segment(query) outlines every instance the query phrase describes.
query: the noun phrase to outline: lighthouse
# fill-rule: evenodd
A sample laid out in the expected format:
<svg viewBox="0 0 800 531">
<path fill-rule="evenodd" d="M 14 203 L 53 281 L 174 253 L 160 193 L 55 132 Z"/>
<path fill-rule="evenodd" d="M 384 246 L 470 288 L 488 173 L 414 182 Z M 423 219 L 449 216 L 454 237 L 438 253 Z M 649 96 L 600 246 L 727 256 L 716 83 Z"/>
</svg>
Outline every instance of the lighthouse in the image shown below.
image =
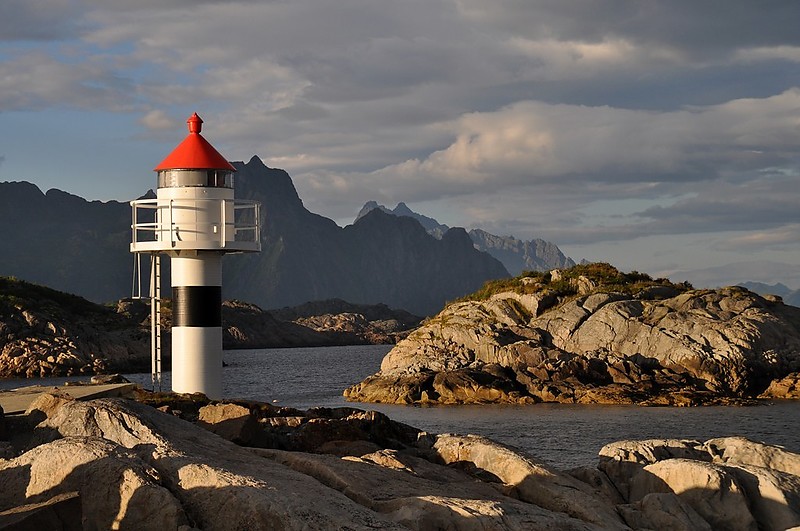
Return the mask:
<svg viewBox="0 0 800 531">
<path fill-rule="evenodd" d="M 160 283 L 160 255 L 167 255 L 171 262 L 172 312 L 172 390 L 177 393 L 203 393 L 213 399 L 222 398 L 222 329 L 221 325 L 222 279 L 222 258 L 225 253 L 260 252 L 259 219 L 259 203 L 234 199 L 234 168 L 201 134 L 203 120 L 195 113 L 187 121 L 189 134 L 154 170 L 157 174 L 157 198 L 132 201 L 132 242 L 129 249 L 136 255 L 138 264 L 143 254 L 151 257 L 150 283 L 152 351 L 154 383 L 157 371 L 160 382 L 160 320 L 161 306 Z"/>
</svg>

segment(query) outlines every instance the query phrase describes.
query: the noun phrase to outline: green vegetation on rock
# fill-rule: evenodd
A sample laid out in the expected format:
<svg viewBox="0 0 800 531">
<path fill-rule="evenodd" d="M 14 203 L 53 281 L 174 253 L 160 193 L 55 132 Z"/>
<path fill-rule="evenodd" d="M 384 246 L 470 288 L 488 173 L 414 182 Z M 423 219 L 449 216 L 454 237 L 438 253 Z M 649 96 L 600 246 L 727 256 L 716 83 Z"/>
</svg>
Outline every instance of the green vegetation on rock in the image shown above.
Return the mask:
<svg viewBox="0 0 800 531">
<path fill-rule="evenodd" d="M 0 312 L 8 312 L 8 305 L 21 310 L 36 310 L 51 313 L 59 313 L 67 312 L 73 315 L 95 315 L 112 311 L 100 305 L 91 302 L 79 296 L 63 292 L 15 278 L 2 276 L 0 282 Z"/>
<path fill-rule="evenodd" d="M 620 293 L 634 297 L 652 287 L 667 287 L 682 292 L 693 289 L 689 282 L 675 283 L 663 278 L 654 279 L 649 275 L 635 271 L 624 273 L 607 263 L 594 263 L 577 265 L 568 269 L 543 272 L 539 271 L 526 271 L 516 277 L 487 281 L 478 291 L 457 300 L 456 302 L 487 300 L 497 293 L 514 292 L 522 295 L 549 292 L 561 299 L 566 299 L 579 293 L 608 292 Z M 585 289 L 580 288 L 582 281 Z"/>
</svg>

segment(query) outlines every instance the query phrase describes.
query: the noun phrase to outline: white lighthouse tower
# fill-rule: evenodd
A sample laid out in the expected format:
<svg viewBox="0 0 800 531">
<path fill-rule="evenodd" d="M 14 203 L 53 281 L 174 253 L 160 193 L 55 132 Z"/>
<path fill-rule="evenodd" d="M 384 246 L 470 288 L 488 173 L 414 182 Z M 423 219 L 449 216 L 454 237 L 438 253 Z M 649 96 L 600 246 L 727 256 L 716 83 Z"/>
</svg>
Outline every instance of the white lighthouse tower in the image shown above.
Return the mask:
<svg viewBox="0 0 800 531">
<path fill-rule="evenodd" d="M 259 203 L 252 201 L 234 201 L 234 167 L 200 134 L 203 121 L 195 112 L 187 121 L 190 134 L 154 169 L 158 176 L 157 198 L 131 201 L 133 218 L 131 251 L 139 257 L 146 252 L 151 255 L 151 287 L 153 375 L 160 380 L 160 253 L 168 255 L 171 261 L 172 308 L 172 391 L 179 393 L 203 393 L 214 400 L 222 397 L 222 342 L 221 311 L 222 255 L 228 252 L 260 252 L 259 221 Z"/>
</svg>

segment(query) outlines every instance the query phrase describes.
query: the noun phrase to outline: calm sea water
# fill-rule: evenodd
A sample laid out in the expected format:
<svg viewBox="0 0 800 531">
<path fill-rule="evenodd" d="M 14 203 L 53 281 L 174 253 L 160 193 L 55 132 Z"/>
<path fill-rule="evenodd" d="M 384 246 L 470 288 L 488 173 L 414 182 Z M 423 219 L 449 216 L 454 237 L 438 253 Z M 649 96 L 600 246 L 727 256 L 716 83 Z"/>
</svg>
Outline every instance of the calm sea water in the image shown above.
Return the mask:
<svg viewBox="0 0 800 531">
<path fill-rule="evenodd" d="M 304 409 L 316 406 L 336 407 L 348 406 L 381 411 L 394 419 L 433 433 L 479 434 L 518 448 L 533 457 L 559 468 L 596 464 L 597 453 L 604 444 L 622 439 L 675 438 L 706 439 L 723 436 L 742 435 L 755 440 L 783 446 L 800 454 L 800 401 L 778 401 L 767 405 L 752 407 L 648 408 L 633 406 L 598 406 L 547 404 L 524 406 L 475 405 L 471 406 L 419 407 L 349 403 L 342 398 L 342 390 L 378 370 L 381 360 L 391 347 L 382 345 L 315 348 L 271 349 L 226 351 L 224 355 L 226 366 L 223 373 L 225 397 L 257 400 Z M 0 390 L 39 383 L 50 385 L 63 383 L 64 379 L 0 380 Z M 127 375 L 130 380 L 151 388 L 149 374 Z M 169 373 L 164 373 L 163 386 L 169 389 Z"/>
</svg>

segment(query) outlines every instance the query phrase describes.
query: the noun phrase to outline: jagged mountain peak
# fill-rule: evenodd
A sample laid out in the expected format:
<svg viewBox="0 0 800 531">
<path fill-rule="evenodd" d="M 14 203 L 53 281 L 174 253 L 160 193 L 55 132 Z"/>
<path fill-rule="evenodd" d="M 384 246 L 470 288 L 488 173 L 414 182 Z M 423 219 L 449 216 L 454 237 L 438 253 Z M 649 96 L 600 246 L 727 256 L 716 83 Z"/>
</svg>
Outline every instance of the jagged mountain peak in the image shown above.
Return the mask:
<svg viewBox="0 0 800 531">
<path fill-rule="evenodd" d="M 439 239 L 449 228 L 447 225 L 441 224 L 435 219 L 418 213 L 412 210 L 403 202 L 399 202 L 393 210 L 374 201 L 368 201 L 362 208 L 356 218 L 356 221 L 371 211 L 377 209 L 389 214 L 400 217 L 408 217 L 414 219 L 422 225 L 428 233 Z"/>
<path fill-rule="evenodd" d="M 557 245 L 538 238 L 528 241 L 520 240 L 512 236 L 498 236 L 487 232 L 481 229 L 473 229 L 468 232 L 469 237 L 477 249 L 488 253 L 501 262 L 511 275 L 517 275 L 526 270 L 546 270 L 558 268 L 568 268 L 574 266 L 575 262 L 561 252 Z M 368 201 L 362 208 L 356 219 L 357 220 L 367 215 L 370 211 L 378 209 L 388 214 L 415 219 L 433 236 L 440 239 L 452 229 L 434 219 L 418 213 L 409 208 L 407 204 L 403 202 L 398 203 L 394 209 L 390 209 L 374 201 Z"/>
</svg>

